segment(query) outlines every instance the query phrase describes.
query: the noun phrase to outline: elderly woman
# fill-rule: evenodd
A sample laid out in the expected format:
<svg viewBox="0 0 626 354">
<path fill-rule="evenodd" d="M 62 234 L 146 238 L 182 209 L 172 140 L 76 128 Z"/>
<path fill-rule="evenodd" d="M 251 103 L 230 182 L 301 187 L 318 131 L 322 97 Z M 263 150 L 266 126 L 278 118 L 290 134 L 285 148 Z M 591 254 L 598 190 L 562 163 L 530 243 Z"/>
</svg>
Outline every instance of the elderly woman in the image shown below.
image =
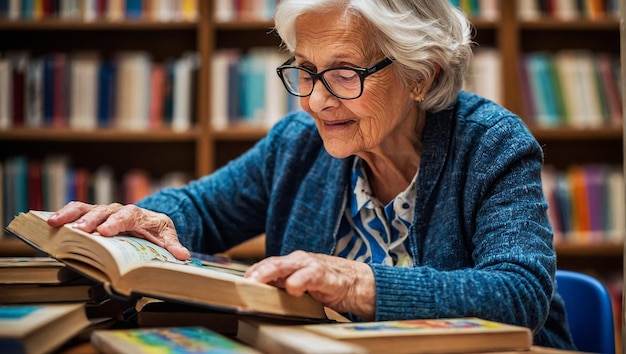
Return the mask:
<svg viewBox="0 0 626 354">
<path fill-rule="evenodd" d="M 220 252 L 264 232 L 268 257 L 252 266 L 245 275 L 260 282 L 272 283 L 297 296 L 307 292 L 328 306 L 357 320 L 381 320 L 475 316 L 532 328 L 535 344 L 564 348 L 574 347 L 565 321 L 563 302 L 555 290 L 555 253 L 541 184 L 542 150 L 519 118 L 496 104 L 461 90 L 464 71 L 471 54 L 470 26 L 466 18 L 446 0 L 281 0 L 275 16 L 276 29 L 293 56 L 276 70 L 290 93 L 300 97 L 303 111 L 286 116 L 252 149 L 213 174 L 176 189 L 165 189 L 133 205 L 94 206 L 72 201 L 48 221 L 55 227 L 78 219 L 78 228 L 107 235 L 127 232 L 164 246 L 180 259 L 189 257 L 188 249 L 208 253 Z"/>
</svg>

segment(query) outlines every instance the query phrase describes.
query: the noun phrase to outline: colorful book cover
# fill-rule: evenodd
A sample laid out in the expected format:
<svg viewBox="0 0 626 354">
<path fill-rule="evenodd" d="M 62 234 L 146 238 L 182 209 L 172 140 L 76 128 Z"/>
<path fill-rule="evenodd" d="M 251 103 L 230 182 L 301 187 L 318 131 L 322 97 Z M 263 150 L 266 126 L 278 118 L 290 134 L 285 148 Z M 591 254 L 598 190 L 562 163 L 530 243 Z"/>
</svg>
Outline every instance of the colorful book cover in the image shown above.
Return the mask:
<svg viewBox="0 0 626 354">
<path fill-rule="evenodd" d="M 217 333 L 201 327 L 160 327 L 156 328 L 126 329 L 122 330 L 103 330 L 95 331 L 91 338 L 92 344 L 99 350 L 116 353 L 160 353 L 164 354 L 175 353 L 213 353 L 217 354 L 238 353 L 258 353 L 257 351 Z"/>
<path fill-rule="evenodd" d="M 352 323 L 345 323 L 325 325 L 305 325 L 307 329 L 321 333 L 334 338 L 369 337 L 374 336 L 383 337 L 385 336 L 430 334 L 430 335 L 460 332 L 466 333 L 491 331 L 495 332 L 502 331 L 509 331 L 517 328 L 506 324 L 474 318 L 452 318 L 448 319 L 423 319 L 374 322 Z"/>
</svg>

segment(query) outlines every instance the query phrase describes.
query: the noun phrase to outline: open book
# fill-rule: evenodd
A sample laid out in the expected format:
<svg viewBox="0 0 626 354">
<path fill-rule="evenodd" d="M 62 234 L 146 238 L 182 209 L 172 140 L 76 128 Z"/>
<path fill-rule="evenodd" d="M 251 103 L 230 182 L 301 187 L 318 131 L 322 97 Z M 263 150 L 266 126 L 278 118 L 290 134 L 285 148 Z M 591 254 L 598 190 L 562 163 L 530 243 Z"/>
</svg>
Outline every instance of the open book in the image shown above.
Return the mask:
<svg viewBox="0 0 626 354">
<path fill-rule="evenodd" d="M 70 224 L 57 228 L 50 227 L 46 222 L 52 212 L 30 211 L 16 216 L 7 227 L 8 231 L 38 249 L 59 260 L 80 273 L 107 285 L 113 293 L 125 296 L 143 295 L 165 300 L 170 300 L 235 312 L 322 320 L 326 318 L 323 304 L 306 295 L 298 297 L 290 295 L 282 289 L 250 280 L 243 277 L 245 266 L 222 258 L 196 254 L 191 260 L 183 262 L 176 259 L 166 250 L 148 241 L 130 236 L 103 237 L 96 233 L 90 234 L 75 228 Z"/>
</svg>

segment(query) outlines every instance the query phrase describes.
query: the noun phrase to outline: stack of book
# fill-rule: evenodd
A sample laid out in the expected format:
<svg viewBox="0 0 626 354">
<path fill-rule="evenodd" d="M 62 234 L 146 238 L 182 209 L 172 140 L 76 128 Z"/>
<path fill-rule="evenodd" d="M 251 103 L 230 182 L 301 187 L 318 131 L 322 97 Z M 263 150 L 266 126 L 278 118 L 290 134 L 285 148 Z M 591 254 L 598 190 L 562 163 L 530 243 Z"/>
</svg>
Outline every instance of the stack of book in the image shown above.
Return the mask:
<svg viewBox="0 0 626 354">
<path fill-rule="evenodd" d="M 211 255 L 193 254 L 190 261 L 179 261 L 164 249 L 143 239 L 121 235 L 109 237 L 86 233 L 69 225 L 53 229 L 46 222 L 51 212 L 31 211 L 13 219 L 6 229 L 31 245 L 61 261 L 66 266 L 103 285 L 111 296 L 139 300 L 134 304 L 135 322 L 133 328 L 105 328 L 91 331 L 89 338 L 94 348 L 108 353 L 153 352 L 165 347 L 178 352 L 218 349 L 225 353 L 255 353 L 259 350 L 268 353 L 310 353 L 314 352 L 353 353 L 445 353 L 530 350 L 533 333 L 527 328 L 473 318 L 443 319 L 353 323 L 308 295 L 298 296 L 289 295 L 284 289 L 243 278 L 247 264 Z M 5 338 L 7 345 L 29 345 L 32 337 L 18 335 L 0 324 L 0 338 Z M 80 325 L 55 327 L 81 328 L 85 325 L 83 316 L 65 315 Z M 20 317 L 28 316 L 39 308 L 27 307 L 20 310 Z"/>
</svg>

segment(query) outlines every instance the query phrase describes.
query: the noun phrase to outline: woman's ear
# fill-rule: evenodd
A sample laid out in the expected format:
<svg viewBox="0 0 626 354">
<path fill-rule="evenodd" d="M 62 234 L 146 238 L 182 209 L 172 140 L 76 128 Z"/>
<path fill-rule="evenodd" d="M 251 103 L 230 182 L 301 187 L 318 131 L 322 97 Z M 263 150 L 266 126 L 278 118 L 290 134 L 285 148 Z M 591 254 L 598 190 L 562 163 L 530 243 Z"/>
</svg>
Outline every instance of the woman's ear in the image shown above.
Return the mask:
<svg viewBox="0 0 626 354">
<path fill-rule="evenodd" d="M 435 64 L 434 72 L 431 76 L 424 77 L 415 81 L 414 82 L 411 89 L 410 96 L 412 99 L 419 103 L 423 101 L 427 93 L 428 93 L 440 71 L 440 66 L 437 64 Z"/>
</svg>

